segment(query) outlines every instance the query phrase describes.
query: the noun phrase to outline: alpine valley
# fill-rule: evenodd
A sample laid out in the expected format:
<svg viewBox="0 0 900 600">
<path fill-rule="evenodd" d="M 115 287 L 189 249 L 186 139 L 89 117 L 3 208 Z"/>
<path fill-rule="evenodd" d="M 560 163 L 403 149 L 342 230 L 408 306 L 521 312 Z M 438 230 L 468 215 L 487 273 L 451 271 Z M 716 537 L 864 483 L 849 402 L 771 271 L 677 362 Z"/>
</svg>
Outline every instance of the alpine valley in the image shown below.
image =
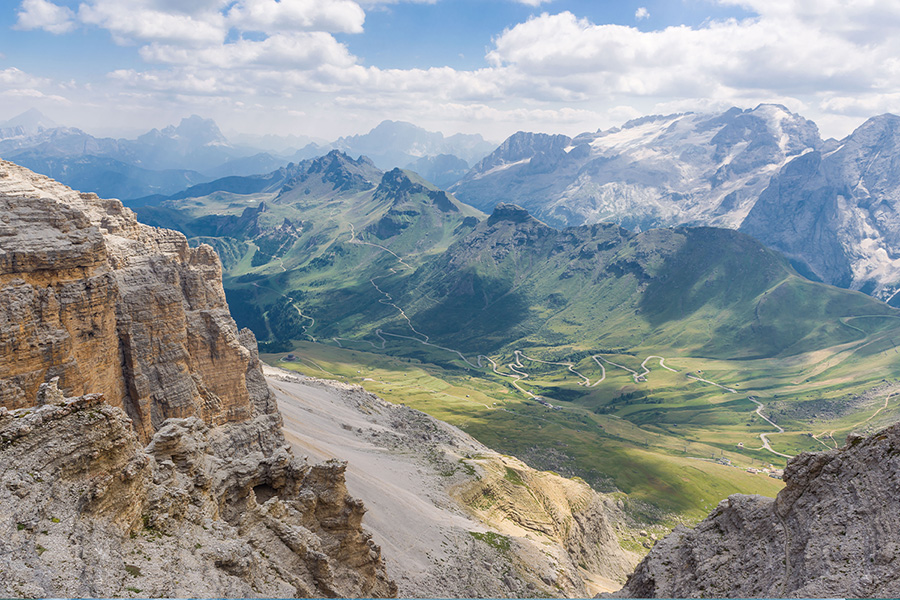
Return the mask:
<svg viewBox="0 0 900 600">
<path fill-rule="evenodd" d="M 235 318 L 263 340 L 263 359 L 307 374 L 349 381 L 457 425 L 490 447 L 546 469 L 582 478 L 601 491 L 626 493 L 634 518 L 668 526 L 704 515 L 717 501 L 733 492 L 772 494 L 780 485 L 777 479 L 746 473 L 747 468 L 777 471 L 789 455 L 835 446 L 842 433 L 893 421 L 900 319 L 896 310 L 874 297 L 820 282 L 834 279 L 815 262 L 825 254 L 820 245 L 780 254 L 772 237 L 747 235 L 770 203 L 801 216 L 812 207 L 790 208 L 802 193 L 782 182 L 811 159 L 829 169 L 851 147 L 862 153 L 858 131 L 842 142 L 820 140 L 815 125 L 777 105 L 753 109 L 639 119 L 614 130 L 570 137 L 520 133 L 511 137 L 445 192 L 408 170 L 381 171 L 370 160 L 336 151 L 264 175 L 223 178 L 135 209 L 143 222 L 180 230 L 194 243 L 210 243 L 223 258 L 225 290 Z M 861 224 L 855 234 L 821 214 L 823 233 L 816 238 L 849 265 L 864 247 L 890 264 L 890 237 Z M 895 283 L 885 268 L 875 274 L 833 281 L 887 298 Z M 889 218 L 892 195 L 884 192 L 859 224 Z M 865 146 L 872 155 L 888 156 L 889 138 Z M 757 228 L 772 236 L 791 221 L 776 215 L 777 226 Z"/>
<path fill-rule="evenodd" d="M 189 575 L 166 577 L 165 546 L 218 573 L 203 593 L 472 596 L 575 596 L 617 591 L 623 596 L 896 594 L 888 577 L 899 546 L 866 543 L 889 530 L 853 513 L 853 495 L 862 494 L 877 524 L 891 520 L 896 477 L 867 478 L 866 472 L 894 466 L 900 401 L 900 178 L 900 117 L 875 116 L 843 140 L 822 140 L 815 124 L 779 105 L 645 117 L 616 128 L 574 136 L 518 132 L 491 151 L 480 136 L 445 136 L 391 121 L 364 135 L 308 144 L 280 164 L 244 162 L 246 169 L 213 179 L 211 153 L 231 147 L 201 118 L 140 138 L 144 148 L 182 148 L 184 161 L 160 149 L 153 169 L 206 168 L 200 178 L 179 170 L 182 185 L 117 202 L 78 192 L 5 162 L 3 196 L 16 222 L 5 219 L 3 292 L 14 298 L 3 328 L 6 343 L 29 349 L 1 379 L 0 452 L 16 452 L 104 414 L 103 439 L 59 437 L 63 450 L 90 455 L 94 444 L 113 444 L 129 474 L 72 509 L 36 499 L 50 484 L 22 476 L 0 493 L 39 503 L 22 507 L 0 577 L 11 594 L 135 594 L 128 578 L 145 577 L 152 593 L 180 593 Z M 144 570 L 94 574 L 90 588 L 54 587 L 53 574 L 30 577 L 27 548 L 40 548 L 66 562 L 77 552 L 55 537 L 53 510 L 64 516 L 65 534 L 87 548 L 84 520 L 99 515 L 114 533 L 113 552 L 149 560 Z M 16 230 L 19 223 L 39 223 L 72 259 L 60 273 L 48 273 L 39 243 Z M 61 134 L 33 115 L 4 129 L 7 140 Z M 852 514 L 856 545 L 830 554 L 841 525 L 834 512 Z M 65 484 L 53 493 L 78 494 L 84 473 L 49 472 Z M 132 515 L 115 512 L 115 501 L 146 492 L 148 498 Z M 203 154 L 175 143 L 197 127 L 206 132 Z M 304 578 L 292 579 L 275 565 L 283 556 L 303 567 Z M 172 404 L 159 389 L 163 379 L 175 381 L 181 394 Z M 89 174 L 114 152 L 78 158 Z M 43 201 L 65 216 L 45 222 L 35 206 Z M 247 541 L 247 552 L 227 544 L 225 527 Z M 91 363 L 89 345 L 121 359 Z M 16 156 L 38 171 L 37 149 Z M 41 328 L 55 331 L 54 344 L 37 344 Z M 194 550 L 173 538 L 199 534 Z M 315 467 L 309 458 L 350 460 Z M 111 407 L 84 394 L 102 391 Z M 120 140 L 116 153 L 140 147 Z M 184 501 L 166 504 L 171 489 Z M 214 365 L 234 379 L 216 378 Z"/>
</svg>

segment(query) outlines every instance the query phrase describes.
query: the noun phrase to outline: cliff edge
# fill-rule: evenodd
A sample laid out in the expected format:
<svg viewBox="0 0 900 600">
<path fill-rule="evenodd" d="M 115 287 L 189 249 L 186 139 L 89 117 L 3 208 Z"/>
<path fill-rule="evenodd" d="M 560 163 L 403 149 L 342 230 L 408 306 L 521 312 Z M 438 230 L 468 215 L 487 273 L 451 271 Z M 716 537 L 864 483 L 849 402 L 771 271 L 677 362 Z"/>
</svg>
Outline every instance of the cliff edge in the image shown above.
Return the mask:
<svg viewBox="0 0 900 600">
<path fill-rule="evenodd" d="M 167 418 L 196 416 L 212 426 L 243 422 L 269 414 L 269 429 L 278 429 L 277 410 L 260 372 L 251 331 L 239 331 L 229 313 L 222 286 L 220 261 L 209 246 L 190 248 L 183 234 L 139 224 L 133 212 L 116 200 L 104 200 L 93 194 L 79 193 L 55 181 L 5 161 L 0 161 L 0 406 L 19 408 L 32 405 L 40 384 L 59 376 L 59 387 L 68 397 L 101 392 L 106 402 L 127 412 L 140 439 L 146 443 Z"/>
</svg>

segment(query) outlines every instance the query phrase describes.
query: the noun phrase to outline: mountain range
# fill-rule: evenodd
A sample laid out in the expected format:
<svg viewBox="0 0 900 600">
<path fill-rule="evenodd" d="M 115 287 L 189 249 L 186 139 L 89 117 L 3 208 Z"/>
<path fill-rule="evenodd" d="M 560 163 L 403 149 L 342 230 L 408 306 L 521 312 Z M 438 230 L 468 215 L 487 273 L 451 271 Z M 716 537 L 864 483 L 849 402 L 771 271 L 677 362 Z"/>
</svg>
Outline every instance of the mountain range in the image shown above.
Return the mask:
<svg viewBox="0 0 900 600">
<path fill-rule="evenodd" d="M 35 110 L 0 124 L 0 155 L 79 188 L 129 200 L 133 206 L 157 203 L 174 194 L 195 194 L 186 188 L 219 178 L 278 172 L 289 165 L 337 150 L 352 156 L 366 156 L 380 170 L 404 166 L 485 213 L 500 203 L 515 203 L 554 227 L 610 221 L 632 231 L 679 225 L 738 228 L 786 255 L 801 273 L 816 280 L 867 293 L 890 303 L 900 304 L 900 240 L 896 234 L 900 181 L 893 166 L 900 152 L 895 115 L 875 116 L 842 140 L 822 140 L 814 123 L 778 105 L 764 105 L 748 110 L 733 108 L 718 114 L 679 114 L 642 117 L 615 128 L 574 136 L 518 132 L 485 156 L 493 146 L 476 135 L 445 136 L 404 122 L 384 121 L 367 134 L 342 137 L 329 144 L 310 142 L 304 147 L 275 153 L 229 143 L 213 121 L 193 116 L 174 126 L 153 130 L 133 140 L 97 138 L 74 128 L 60 127 Z"/>
<path fill-rule="evenodd" d="M 720 114 L 679 114 L 638 118 L 613 129 L 570 137 L 558 135 L 515 133 L 451 189 L 459 198 L 483 210 L 492 202 L 516 202 L 553 226 L 561 226 L 610 221 L 633 230 L 684 224 L 701 224 L 736 228 L 743 220 L 758 195 L 766 188 L 769 178 L 791 158 L 823 146 L 815 124 L 778 106 L 762 105 L 748 112 L 735 108 Z"/>
<path fill-rule="evenodd" d="M 495 146 L 478 135 L 455 135 L 447 137 L 404 122 L 385 121 L 366 134 L 343 137 L 331 143 L 314 141 L 310 138 L 235 135 L 236 142 L 230 141 L 212 120 L 193 115 L 174 125 L 151 130 L 135 139 L 98 138 L 76 128 L 61 126 L 34 109 L 0 124 L 0 155 L 36 171 L 83 190 L 127 200 L 151 196 L 167 196 L 184 190 L 192 185 L 226 176 L 242 176 L 273 171 L 290 163 L 319 156 L 336 148 L 354 156 L 366 155 L 385 170 L 417 163 L 417 169 L 443 186 L 452 184 Z"/>
<path fill-rule="evenodd" d="M 843 140 L 822 140 L 815 124 L 779 105 L 761 105 L 751 110 L 732 109 L 720 114 L 679 114 L 638 118 L 620 127 L 573 137 L 517 132 L 449 189 L 462 200 L 486 211 L 499 202 L 516 202 L 550 224 L 558 226 L 613 222 L 635 231 L 678 225 L 738 228 L 787 255 L 804 274 L 825 282 L 862 291 L 891 302 L 900 284 L 900 243 L 897 238 L 897 217 L 900 182 L 895 165 L 900 153 L 896 115 L 874 116 Z"/>
<path fill-rule="evenodd" d="M 401 402 L 409 401 L 466 429 L 482 442 L 550 470 L 577 475 L 606 491 L 620 490 L 660 511 L 697 516 L 709 491 L 763 493 L 760 481 L 730 481 L 728 474 L 704 472 L 678 464 L 681 452 L 703 440 L 694 455 L 772 462 L 782 458 L 759 446 L 758 436 L 771 430 L 767 421 L 750 417 L 757 406 L 743 395 L 722 398 L 719 389 L 760 388 L 767 403 L 786 396 L 782 426 L 806 432 L 805 414 L 852 416 L 861 409 L 836 397 L 847 393 L 848 377 L 856 394 L 895 372 L 896 310 L 864 294 L 812 281 L 798 273 L 789 260 L 745 233 L 726 228 L 681 226 L 634 232 L 611 222 L 554 228 L 515 204 L 499 204 L 488 216 L 406 170 L 381 171 L 370 161 L 335 151 L 262 176 L 223 178 L 136 210 L 141 221 L 182 231 L 193 244 L 210 243 L 222 257 L 227 301 L 238 323 L 254 330 L 272 361 L 293 353 L 315 373 L 341 374 Z M 436 389 L 466 390 L 463 398 L 484 394 L 479 401 L 452 400 L 443 392 L 424 402 L 422 380 L 406 387 L 410 366 L 424 363 Z M 796 452 L 820 443 L 799 432 L 775 452 Z M 365 371 L 368 364 L 384 365 L 387 356 L 396 361 L 396 370 Z M 693 378 L 708 370 L 713 373 L 706 389 Z M 572 434 L 581 441 L 562 450 L 556 445 Z M 534 430 L 532 420 L 553 420 L 554 426 Z M 642 428 L 620 431 L 619 418 Z M 826 402 L 843 408 L 817 408 Z M 491 409 L 500 398 L 505 409 Z"/>
<path fill-rule="evenodd" d="M 865 393 L 842 398 L 852 410 L 874 400 L 879 408 L 862 422 L 841 414 L 837 429 L 855 429 L 890 417 L 897 388 L 896 310 L 862 294 L 807 280 L 795 272 L 786 258 L 738 230 L 682 226 L 634 232 L 608 222 L 554 229 L 514 204 L 498 204 L 487 217 L 409 171 L 381 171 L 370 161 L 333 151 L 258 180 L 221 182 L 143 210 L 150 217 L 172 220 L 199 242 L 209 238 L 237 251 L 226 269 L 233 284 L 275 301 L 259 314 L 265 332 L 291 339 L 334 333 L 329 349 L 353 357 L 341 342 L 385 350 L 390 336 L 406 339 L 423 359 L 430 351 L 453 355 L 459 383 L 499 371 L 492 355 L 506 356 L 515 388 L 531 376 L 533 390 L 550 389 L 565 408 L 531 393 L 527 406 L 498 396 L 491 406 L 442 384 L 439 394 L 457 400 L 448 415 L 478 407 L 475 434 L 499 426 L 501 447 L 582 461 L 593 431 L 616 448 L 630 478 L 619 474 L 616 493 L 601 497 L 581 479 L 540 472 L 408 407 L 387 404 L 360 387 L 271 373 L 266 383 L 252 332 L 238 329 L 226 306 L 220 262 L 208 246 L 190 247 L 182 234 L 141 224 L 120 202 L 77 191 L 0 160 L 2 305 L 0 323 L 9 351 L 0 355 L 0 481 L 0 590 L 11 596 L 234 595 L 374 597 L 421 593 L 421 582 L 394 584 L 389 567 L 410 580 L 423 574 L 418 566 L 393 567 L 361 525 L 365 507 L 346 492 L 352 482 L 379 487 L 376 532 L 403 528 L 427 554 L 425 589 L 464 595 L 576 595 L 613 586 L 635 559 L 631 546 L 650 548 L 657 534 L 628 532 L 647 500 L 633 480 L 649 481 L 659 506 L 674 505 L 692 478 L 711 473 L 714 490 L 757 487 L 772 480 L 731 468 L 724 451 L 745 428 L 798 424 L 784 408 L 825 407 L 822 390 L 868 388 Z M 898 425 L 866 438 L 851 434 L 843 448 L 789 457 L 778 497 L 730 494 L 694 530 L 680 527 L 657 544 L 630 577 L 618 596 L 886 596 L 896 595 Z M 856 190 L 859 204 L 888 188 L 890 165 L 858 159 L 871 145 L 893 135 L 892 127 L 872 127 L 859 144 L 802 153 L 780 185 L 804 199 L 840 203 Z M 386 463 L 421 485 L 409 496 L 420 513 L 396 527 L 396 492 L 381 478 Z M 283 425 L 293 446 L 328 458 L 348 443 L 361 464 L 345 481 L 346 464 L 334 460 L 315 466 L 291 455 Z M 858 189 L 833 189 L 820 167 L 832 157 L 858 177 Z M 710 395 L 667 397 L 671 383 L 719 387 Z M 679 457 L 672 430 L 688 429 L 677 441 L 722 453 Z M 586 393 L 576 399 L 568 386 L 547 366 L 568 367 Z M 592 359 L 604 374 L 594 383 L 578 371 Z M 729 456 L 773 450 L 762 433 L 762 448 L 729 447 Z M 627 367 L 654 347 L 673 356 L 648 355 L 638 372 Z M 422 380 L 408 358 L 398 379 Z M 701 437 L 712 416 L 719 446 Z M 825 446 L 838 430 L 807 436 Z M 767 368 L 762 376 L 725 364 Z M 862 369 L 848 377 L 844 367 L 855 362 Z"/>
</svg>

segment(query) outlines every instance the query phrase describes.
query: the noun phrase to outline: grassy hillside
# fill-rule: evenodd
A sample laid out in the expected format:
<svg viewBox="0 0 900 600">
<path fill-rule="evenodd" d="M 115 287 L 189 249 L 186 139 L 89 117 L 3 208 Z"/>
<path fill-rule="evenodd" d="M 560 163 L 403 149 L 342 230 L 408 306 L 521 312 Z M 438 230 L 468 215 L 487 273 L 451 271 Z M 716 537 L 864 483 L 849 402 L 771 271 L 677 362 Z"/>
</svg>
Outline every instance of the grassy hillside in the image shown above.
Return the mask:
<svg viewBox="0 0 900 600">
<path fill-rule="evenodd" d="M 893 338 L 900 339 L 897 311 L 864 295 L 811 282 L 797 275 L 784 258 L 737 232 L 707 228 L 655 230 L 635 235 L 606 224 L 557 232 L 513 207 L 505 207 L 406 278 L 396 273 L 378 281 L 378 289 L 392 301 L 344 319 L 332 308 L 325 313 L 336 317 L 317 326 L 338 349 L 313 344 L 301 346 L 297 368 L 321 375 L 320 367 L 359 382 L 383 396 L 405 402 L 459 425 L 489 445 L 549 469 L 581 476 L 600 488 L 624 490 L 651 515 L 698 517 L 717 499 L 734 492 L 771 493 L 778 482 L 711 461 L 727 461 L 742 467 L 783 466 L 785 455 L 828 447 L 855 427 L 871 427 L 896 415 L 899 404 L 889 380 L 900 376 Z M 389 354 L 427 373 L 413 378 L 402 367 L 370 369 L 375 354 Z M 841 401 L 866 395 L 866 401 Z M 762 433 L 772 449 L 763 448 Z"/>
<path fill-rule="evenodd" d="M 852 429 L 871 428 L 898 415 L 900 313 L 868 296 L 815 283 L 798 276 L 785 259 L 738 232 L 708 228 L 654 230 L 636 234 L 605 224 L 555 231 L 515 206 L 502 205 L 488 219 L 408 172 L 373 173 L 369 165 L 337 154 L 303 163 L 279 190 L 242 195 L 220 190 L 204 197 L 171 200 L 153 213 L 199 240 L 214 242 L 225 260 L 228 301 L 240 324 L 251 327 L 262 341 L 266 359 L 310 374 L 352 380 L 390 400 L 411 405 L 461 427 L 490 446 L 542 468 L 582 477 L 599 489 L 625 491 L 631 509 L 639 518 L 667 523 L 699 518 L 724 496 L 735 492 L 775 494 L 781 482 L 744 469 L 784 465 L 786 455 L 834 446 Z"/>
</svg>

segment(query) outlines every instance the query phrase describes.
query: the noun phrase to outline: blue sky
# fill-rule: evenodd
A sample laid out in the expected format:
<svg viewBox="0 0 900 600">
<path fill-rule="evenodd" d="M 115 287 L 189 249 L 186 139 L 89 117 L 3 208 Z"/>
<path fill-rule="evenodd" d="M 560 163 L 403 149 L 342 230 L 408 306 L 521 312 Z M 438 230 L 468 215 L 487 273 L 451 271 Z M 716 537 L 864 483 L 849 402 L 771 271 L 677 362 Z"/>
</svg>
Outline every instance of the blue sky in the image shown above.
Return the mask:
<svg viewBox="0 0 900 600">
<path fill-rule="evenodd" d="M 14 0 L 0 6 L 0 122 L 34 106 L 58 122 L 102 135 L 130 135 L 169 124 L 193 113 L 215 118 L 226 132 L 307 134 L 327 139 L 368 130 L 383 119 L 405 120 L 446 133 L 480 133 L 496 141 L 520 129 L 571 134 L 614 126 L 638 115 L 689 110 L 716 111 L 735 105 L 749 108 L 761 102 L 778 102 L 817 122 L 825 135 L 843 136 L 870 115 L 900 110 L 900 3 L 869 0 L 208 0 Z"/>
</svg>

